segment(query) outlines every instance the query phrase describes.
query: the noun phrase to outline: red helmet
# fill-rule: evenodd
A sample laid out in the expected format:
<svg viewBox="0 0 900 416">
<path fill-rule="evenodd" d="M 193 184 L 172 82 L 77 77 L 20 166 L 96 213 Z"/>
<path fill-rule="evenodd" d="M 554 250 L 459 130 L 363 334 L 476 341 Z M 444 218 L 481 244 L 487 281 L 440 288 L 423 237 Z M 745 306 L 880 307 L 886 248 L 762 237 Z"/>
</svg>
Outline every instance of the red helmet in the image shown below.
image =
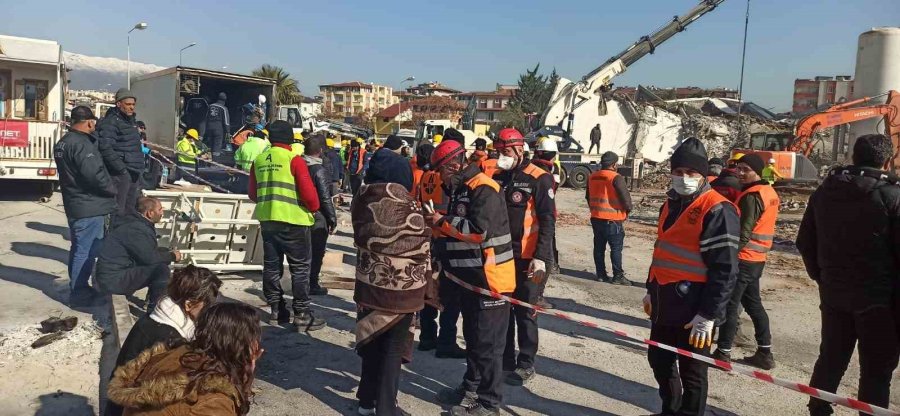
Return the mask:
<svg viewBox="0 0 900 416">
<path fill-rule="evenodd" d="M 499 150 L 507 147 L 520 146 L 524 146 L 525 142 L 524 136 L 515 128 L 507 128 L 500 130 L 498 137 L 494 142 L 494 147 Z"/>
<path fill-rule="evenodd" d="M 454 140 L 446 140 L 448 141 L 443 141 L 433 150 L 431 157 L 431 169 L 439 169 L 443 164 L 464 153 L 465 151 L 461 144 Z"/>
</svg>

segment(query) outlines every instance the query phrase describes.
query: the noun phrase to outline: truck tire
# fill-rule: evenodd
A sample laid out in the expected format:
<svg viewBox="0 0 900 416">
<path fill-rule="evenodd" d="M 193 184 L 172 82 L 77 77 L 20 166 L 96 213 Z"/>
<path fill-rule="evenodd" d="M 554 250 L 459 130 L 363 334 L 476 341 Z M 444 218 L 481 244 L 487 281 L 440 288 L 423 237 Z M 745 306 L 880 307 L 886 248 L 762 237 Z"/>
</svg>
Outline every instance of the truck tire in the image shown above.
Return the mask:
<svg viewBox="0 0 900 416">
<path fill-rule="evenodd" d="M 559 184 L 560 187 L 565 186 L 569 186 L 567 183 L 568 177 L 568 173 L 565 167 L 561 166 L 559 174 L 560 177 Z"/>
<path fill-rule="evenodd" d="M 584 188 L 587 184 L 591 173 L 590 169 L 584 166 L 577 166 L 573 168 L 571 173 L 568 177 L 568 182 L 573 188 L 580 189 Z"/>
</svg>

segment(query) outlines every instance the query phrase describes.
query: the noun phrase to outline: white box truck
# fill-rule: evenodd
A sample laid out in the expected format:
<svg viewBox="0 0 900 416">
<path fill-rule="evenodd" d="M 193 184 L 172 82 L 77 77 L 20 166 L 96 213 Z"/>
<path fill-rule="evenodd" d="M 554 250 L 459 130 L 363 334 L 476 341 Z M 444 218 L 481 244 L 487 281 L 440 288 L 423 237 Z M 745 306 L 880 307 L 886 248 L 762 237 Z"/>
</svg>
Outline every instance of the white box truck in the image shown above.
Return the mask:
<svg viewBox="0 0 900 416">
<path fill-rule="evenodd" d="M 0 180 L 29 180 L 42 187 L 43 193 L 49 195 L 58 179 L 56 166 L 53 155 L 53 147 L 63 134 L 65 105 L 66 73 L 62 57 L 62 48 L 57 42 L 51 41 L 0 35 Z"/>
</svg>

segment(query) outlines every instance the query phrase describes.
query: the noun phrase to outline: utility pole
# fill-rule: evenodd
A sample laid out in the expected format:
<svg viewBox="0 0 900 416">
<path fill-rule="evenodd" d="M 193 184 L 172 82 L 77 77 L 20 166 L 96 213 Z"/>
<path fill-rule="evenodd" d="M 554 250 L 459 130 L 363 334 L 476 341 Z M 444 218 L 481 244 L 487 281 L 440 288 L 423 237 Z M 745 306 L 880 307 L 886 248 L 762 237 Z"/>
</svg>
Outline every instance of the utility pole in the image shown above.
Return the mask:
<svg viewBox="0 0 900 416">
<path fill-rule="evenodd" d="M 748 28 L 749 24 L 749 20 L 750 0 L 747 0 L 747 4 L 745 18 L 745 22 L 743 43 L 741 67 L 738 95 L 738 110 L 737 115 L 738 129 L 737 138 L 741 139 L 743 135 L 742 108 L 743 106 L 743 88 L 746 53 Z M 751 143 L 746 143 L 748 149 Z"/>
</svg>

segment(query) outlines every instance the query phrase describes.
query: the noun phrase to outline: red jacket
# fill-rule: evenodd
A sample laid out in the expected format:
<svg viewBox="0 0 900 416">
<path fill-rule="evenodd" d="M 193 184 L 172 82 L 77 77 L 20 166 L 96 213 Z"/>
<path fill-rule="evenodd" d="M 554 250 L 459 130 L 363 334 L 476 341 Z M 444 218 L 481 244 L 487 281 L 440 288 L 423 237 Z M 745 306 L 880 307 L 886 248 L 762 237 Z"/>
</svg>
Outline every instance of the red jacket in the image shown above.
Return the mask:
<svg viewBox="0 0 900 416">
<path fill-rule="evenodd" d="M 318 211 L 320 207 L 320 203 L 316 189 L 313 183 L 306 163 L 301 156 L 295 156 L 291 162 L 291 172 L 295 179 L 297 193 L 301 203 L 308 210 L 313 213 Z M 250 180 L 248 192 L 248 196 L 253 202 L 257 202 L 257 184 L 255 176 L 255 170 L 252 166 L 250 172 Z M 273 146 L 280 147 L 287 150 L 291 150 L 290 144 L 281 143 L 272 143 Z"/>
</svg>

